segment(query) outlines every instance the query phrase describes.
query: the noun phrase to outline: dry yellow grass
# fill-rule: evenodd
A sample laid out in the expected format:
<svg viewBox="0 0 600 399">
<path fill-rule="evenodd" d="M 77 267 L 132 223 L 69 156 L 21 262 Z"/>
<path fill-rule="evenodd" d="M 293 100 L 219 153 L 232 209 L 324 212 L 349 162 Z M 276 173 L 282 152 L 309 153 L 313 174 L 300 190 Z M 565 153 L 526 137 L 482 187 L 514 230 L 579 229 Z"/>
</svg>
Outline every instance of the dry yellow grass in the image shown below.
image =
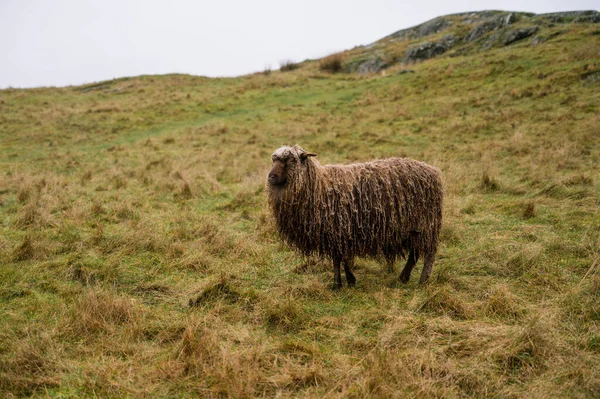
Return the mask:
<svg viewBox="0 0 600 399">
<path fill-rule="evenodd" d="M 320 73 L 318 61 L 304 62 L 298 70 L 223 79 L 175 75 L 120 79 L 91 86 L 0 91 L 0 396 L 157 397 L 594 397 L 600 394 L 600 162 L 598 83 L 588 77 L 598 69 L 596 24 L 545 25 L 541 34 L 561 33 L 534 47 L 527 41 L 485 52 L 467 52 L 411 65 L 413 73 L 362 76 Z M 441 168 L 446 192 L 441 245 L 430 282 L 425 286 L 398 283 L 399 266 L 392 275 L 376 262 L 356 260 L 357 288 L 331 292 L 331 264 L 313 259 L 300 259 L 276 239 L 263 187 L 272 151 L 283 144 L 297 144 L 318 153 L 322 163 L 345 163 L 394 156 L 410 156 Z M 392 57 L 410 44 L 399 41 L 377 45 Z M 367 48 L 348 51 L 346 57 L 359 57 Z"/>
</svg>

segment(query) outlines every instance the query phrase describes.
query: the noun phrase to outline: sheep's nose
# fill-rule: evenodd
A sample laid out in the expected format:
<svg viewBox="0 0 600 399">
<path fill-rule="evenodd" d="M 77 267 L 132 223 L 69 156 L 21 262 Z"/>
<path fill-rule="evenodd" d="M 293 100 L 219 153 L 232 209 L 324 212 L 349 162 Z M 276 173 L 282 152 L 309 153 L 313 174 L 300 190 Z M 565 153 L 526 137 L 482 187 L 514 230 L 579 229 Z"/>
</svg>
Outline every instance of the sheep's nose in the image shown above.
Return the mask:
<svg viewBox="0 0 600 399">
<path fill-rule="evenodd" d="M 275 180 L 276 179 L 276 175 L 273 173 L 269 173 L 268 178 L 269 182 L 271 182 Z"/>
</svg>

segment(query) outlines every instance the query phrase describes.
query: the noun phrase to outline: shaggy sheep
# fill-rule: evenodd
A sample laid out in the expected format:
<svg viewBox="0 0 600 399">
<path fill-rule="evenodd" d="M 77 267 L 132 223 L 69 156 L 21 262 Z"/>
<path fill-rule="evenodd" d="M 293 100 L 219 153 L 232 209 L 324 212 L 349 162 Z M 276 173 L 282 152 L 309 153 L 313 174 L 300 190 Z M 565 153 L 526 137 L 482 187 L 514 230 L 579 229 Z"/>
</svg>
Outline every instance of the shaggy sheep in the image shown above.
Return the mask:
<svg viewBox="0 0 600 399">
<path fill-rule="evenodd" d="M 322 165 L 314 158 L 317 154 L 309 153 L 297 145 L 292 147 L 284 146 L 275 151 L 272 156 L 272 168 L 268 176 L 267 189 L 270 208 L 274 216 L 279 235 L 288 244 L 307 256 L 314 254 L 332 259 L 334 266 L 334 289 L 342 286 L 340 266 L 343 262 L 347 285 L 352 286 L 357 282 L 351 270 L 355 256 L 368 257 L 387 262 L 389 269 L 398 257 L 409 258 L 399 278 L 403 282 L 408 282 L 413 268 L 420 256 L 424 257 L 424 266 L 419 282 L 424 283 L 430 276 L 437 248 L 442 219 L 442 207 L 443 191 L 439 171 L 425 163 L 405 158 L 393 158 L 352 165 Z"/>
</svg>

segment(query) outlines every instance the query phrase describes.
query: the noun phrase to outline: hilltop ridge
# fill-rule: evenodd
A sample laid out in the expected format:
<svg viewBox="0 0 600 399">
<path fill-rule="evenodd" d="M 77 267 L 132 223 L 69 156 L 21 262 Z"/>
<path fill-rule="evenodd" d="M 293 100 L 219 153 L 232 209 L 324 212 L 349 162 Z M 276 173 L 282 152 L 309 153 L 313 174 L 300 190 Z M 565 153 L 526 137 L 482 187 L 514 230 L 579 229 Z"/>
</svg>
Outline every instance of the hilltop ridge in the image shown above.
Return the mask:
<svg viewBox="0 0 600 399">
<path fill-rule="evenodd" d="M 495 48 L 512 45 L 527 39 L 531 45 L 536 45 L 559 36 L 569 24 L 600 23 L 600 12 L 592 10 L 561 12 L 542 14 L 508 11 L 488 10 L 483 11 L 458 13 L 437 17 L 418 25 L 397 31 L 366 46 L 360 46 L 345 53 L 348 59 L 344 71 L 349 72 L 370 73 L 380 71 L 399 63 L 408 64 L 429 59 L 445 54 L 452 56 L 463 55 Z"/>
</svg>

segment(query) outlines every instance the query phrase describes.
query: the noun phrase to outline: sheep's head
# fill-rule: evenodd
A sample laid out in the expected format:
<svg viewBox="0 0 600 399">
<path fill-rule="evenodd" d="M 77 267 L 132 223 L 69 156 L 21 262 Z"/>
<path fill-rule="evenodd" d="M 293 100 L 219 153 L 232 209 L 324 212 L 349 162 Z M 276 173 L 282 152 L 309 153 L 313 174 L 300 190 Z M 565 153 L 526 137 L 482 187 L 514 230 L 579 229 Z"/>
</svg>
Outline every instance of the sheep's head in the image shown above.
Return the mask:
<svg viewBox="0 0 600 399">
<path fill-rule="evenodd" d="M 299 172 L 299 168 L 305 168 L 307 159 L 312 156 L 316 156 L 318 154 L 309 153 L 297 145 L 292 147 L 288 146 L 283 146 L 275 151 L 272 156 L 272 168 L 268 175 L 268 183 L 272 186 L 283 186 Z"/>
</svg>

